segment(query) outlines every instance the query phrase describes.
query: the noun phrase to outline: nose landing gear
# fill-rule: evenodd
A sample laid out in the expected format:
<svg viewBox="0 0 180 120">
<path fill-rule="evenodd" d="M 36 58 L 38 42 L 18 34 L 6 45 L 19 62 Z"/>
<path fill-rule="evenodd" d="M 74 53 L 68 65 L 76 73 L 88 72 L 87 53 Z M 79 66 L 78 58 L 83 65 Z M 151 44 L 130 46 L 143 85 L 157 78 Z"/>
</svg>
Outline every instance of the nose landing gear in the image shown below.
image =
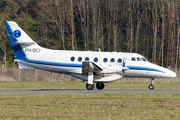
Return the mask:
<svg viewBox="0 0 180 120">
<path fill-rule="evenodd" d="M 152 78 L 151 83 L 148 87 L 151 91 L 152 90 L 155 88 L 154 82 L 154 78 Z"/>
</svg>

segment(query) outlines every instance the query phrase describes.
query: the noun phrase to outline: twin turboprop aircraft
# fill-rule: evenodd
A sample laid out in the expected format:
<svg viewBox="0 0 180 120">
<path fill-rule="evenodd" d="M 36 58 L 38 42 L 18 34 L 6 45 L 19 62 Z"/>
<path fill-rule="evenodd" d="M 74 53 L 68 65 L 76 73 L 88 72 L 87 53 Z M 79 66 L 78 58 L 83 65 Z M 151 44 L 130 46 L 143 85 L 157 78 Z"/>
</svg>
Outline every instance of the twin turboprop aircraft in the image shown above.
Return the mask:
<svg viewBox="0 0 180 120">
<path fill-rule="evenodd" d="M 176 77 L 176 73 L 170 70 L 160 66 L 151 63 L 146 60 L 142 55 L 134 53 L 110 52 L 99 52 L 85 51 L 53 50 L 44 48 L 40 46 L 35 42 L 20 28 L 16 22 L 12 21 L 4 21 L 10 40 L 12 46 L 15 54 L 15 61 L 17 62 L 20 69 L 40 69 L 52 72 L 67 74 L 83 80 L 88 81 L 86 85 L 87 90 L 94 90 L 94 83 L 96 83 L 96 89 L 104 89 L 104 83 L 112 82 L 122 78 L 125 76 L 128 77 L 137 77 L 152 78 L 151 83 L 149 86 L 149 89 L 152 90 L 154 89 L 154 78 L 171 78 Z"/>
</svg>

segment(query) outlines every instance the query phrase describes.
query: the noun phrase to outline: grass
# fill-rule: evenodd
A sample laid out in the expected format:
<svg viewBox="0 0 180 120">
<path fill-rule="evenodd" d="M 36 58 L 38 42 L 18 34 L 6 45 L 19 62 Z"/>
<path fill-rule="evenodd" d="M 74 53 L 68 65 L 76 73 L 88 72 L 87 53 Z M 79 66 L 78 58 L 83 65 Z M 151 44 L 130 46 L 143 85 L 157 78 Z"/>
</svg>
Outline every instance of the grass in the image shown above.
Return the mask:
<svg viewBox="0 0 180 120">
<path fill-rule="evenodd" d="M 175 120 L 180 119 L 180 94 L 58 94 L 26 95 L 21 95 L 15 94 L 13 95 L 0 95 L 0 119 L 4 119 L 8 120 L 13 119 L 20 119 L 29 120 L 33 119 L 48 120 L 54 119 L 67 120 L 103 120 L 118 120 L 116 119 L 126 120 L 153 119 L 157 120 L 161 119 L 164 120 L 168 119 Z M 86 83 L 78 82 L 63 82 L 62 86 L 60 82 L 43 81 L 0 81 L 0 89 L 61 89 L 63 85 L 64 89 L 86 89 L 85 86 Z M 105 84 L 105 89 L 148 89 L 147 86 L 151 83 L 147 81 L 138 81 L 140 82 L 133 81 L 132 83 L 128 81 L 125 82 L 121 81 L 114 82 Z M 168 85 L 166 81 L 156 81 L 156 89 L 180 89 L 180 81 L 171 81 Z"/>
<path fill-rule="evenodd" d="M 119 119 L 123 120 L 123 119 L 127 120 L 132 119 L 132 120 L 139 119 L 170 119 L 175 120 L 180 119 L 180 94 L 138 94 L 84 94 L 53 94 L 51 95 L 0 95 L 0 119 L 38 119 L 47 120 L 54 119 L 77 120 L 75 119 L 82 120 L 88 119 L 91 120 L 103 120 L 101 119 L 107 120 L 111 119 L 115 120 Z"/>
<path fill-rule="evenodd" d="M 63 84 L 60 83 L 62 82 L 56 81 L 0 81 L 0 89 L 62 89 L 63 86 L 65 90 L 66 89 L 86 89 L 85 84 L 86 86 L 86 82 L 84 83 L 83 83 L 79 81 L 67 82 L 63 82 Z M 148 85 L 150 84 L 150 81 L 132 81 L 134 82 L 127 81 L 125 82 L 121 81 L 118 81 L 110 83 L 105 83 L 105 88 L 103 89 L 148 89 Z M 169 85 L 168 83 L 167 85 L 167 81 L 155 81 L 155 89 L 180 89 L 180 81 L 170 81 Z"/>
</svg>

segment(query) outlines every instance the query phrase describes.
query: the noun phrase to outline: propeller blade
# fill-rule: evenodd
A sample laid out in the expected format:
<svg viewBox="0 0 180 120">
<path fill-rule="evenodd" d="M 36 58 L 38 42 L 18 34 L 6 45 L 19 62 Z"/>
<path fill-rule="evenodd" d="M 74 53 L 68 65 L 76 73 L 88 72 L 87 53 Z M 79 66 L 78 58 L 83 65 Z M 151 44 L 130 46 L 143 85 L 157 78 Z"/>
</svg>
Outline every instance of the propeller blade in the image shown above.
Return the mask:
<svg viewBox="0 0 180 120">
<path fill-rule="evenodd" d="M 125 67 L 126 63 L 126 58 L 124 58 L 123 61 L 123 67 Z"/>
<path fill-rule="evenodd" d="M 122 72 L 122 76 L 124 79 L 125 75 L 125 71 L 129 69 L 130 68 L 125 67 L 126 65 L 126 57 L 124 58 L 123 59 Z"/>
</svg>

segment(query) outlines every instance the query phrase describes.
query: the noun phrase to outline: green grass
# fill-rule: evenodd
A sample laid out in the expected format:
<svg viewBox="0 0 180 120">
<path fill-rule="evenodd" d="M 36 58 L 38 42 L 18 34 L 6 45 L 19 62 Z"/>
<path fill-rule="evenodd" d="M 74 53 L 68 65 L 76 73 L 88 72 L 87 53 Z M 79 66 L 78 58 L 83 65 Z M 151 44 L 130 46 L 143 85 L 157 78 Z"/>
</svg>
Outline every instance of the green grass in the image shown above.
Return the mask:
<svg viewBox="0 0 180 120">
<path fill-rule="evenodd" d="M 114 120 L 123 119 L 127 120 L 154 119 L 161 119 L 163 120 L 168 119 L 175 120 L 180 119 L 180 94 L 122 94 L 54 94 L 50 95 L 0 95 L 0 119 L 36 119 L 49 120 L 54 119 L 77 120 L 75 119 L 82 120 L 88 119 L 91 120 L 107 120 L 111 119 Z"/>
<path fill-rule="evenodd" d="M 63 84 L 60 83 L 62 82 L 56 81 L 0 81 L 0 89 L 62 89 L 63 86 L 65 90 L 66 89 L 86 89 L 85 84 L 86 86 L 86 81 L 85 83 L 79 82 L 81 81 L 67 82 L 63 82 Z M 148 89 L 148 85 L 150 84 L 150 81 L 133 81 L 132 83 L 129 81 L 124 82 L 122 81 L 118 81 L 110 83 L 105 83 L 105 88 L 103 89 Z M 155 89 L 180 89 L 180 82 L 178 81 L 170 81 L 169 85 L 168 83 L 167 85 L 167 81 L 156 81 L 155 84 Z"/>
<path fill-rule="evenodd" d="M 119 119 L 123 120 L 128 120 L 153 119 L 157 120 L 162 119 L 162 120 L 167 119 L 175 120 L 180 119 L 180 94 L 59 94 L 25 95 L 19 95 L 15 94 L 13 95 L 0 95 L 0 119 L 7 119 L 5 120 L 17 119 L 32 120 L 30 119 L 50 120 L 54 119 L 67 120 L 104 120 L 115 120 Z M 78 82 L 63 82 L 62 86 L 60 82 L 39 81 L 0 81 L 0 89 L 61 89 L 63 85 L 64 89 L 86 89 L 85 86 L 86 83 Z M 114 82 L 105 84 L 105 89 L 148 89 L 147 87 L 150 83 L 147 81 L 132 82 L 126 81 L 125 83 L 122 81 L 118 81 Z M 170 85 L 165 81 L 156 81 L 156 89 L 180 89 L 180 81 L 170 81 Z"/>
</svg>

